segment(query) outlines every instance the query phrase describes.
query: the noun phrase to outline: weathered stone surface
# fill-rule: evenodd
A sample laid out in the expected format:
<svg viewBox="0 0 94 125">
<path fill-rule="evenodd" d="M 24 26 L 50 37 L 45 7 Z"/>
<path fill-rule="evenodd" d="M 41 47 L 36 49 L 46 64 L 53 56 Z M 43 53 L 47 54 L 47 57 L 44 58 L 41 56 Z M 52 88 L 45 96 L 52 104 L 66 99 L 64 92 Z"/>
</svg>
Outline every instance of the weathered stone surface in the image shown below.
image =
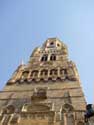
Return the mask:
<svg viewBox="0 0 94 125">
<path fill-rule="evenodd" d="M 25 65 L 21 64 L 14 73 L 11 78 L 7 83 L 3 90 L 3 91 L 0 92 L 0 125 L 32 125 L 83 125 L 85 124 L 84 119 L 84 113 L 86 109 L 86 103 L 83 92 L 81 86 L 80 80 L 76 66 L 73 62 L 68 59 L 68 51 L 66 45 L 56 38 L 48 38 L 44 44 L 41 48 L 37 48 L 35 49 L 30 57 L 29 63 Z"/>
</svg>

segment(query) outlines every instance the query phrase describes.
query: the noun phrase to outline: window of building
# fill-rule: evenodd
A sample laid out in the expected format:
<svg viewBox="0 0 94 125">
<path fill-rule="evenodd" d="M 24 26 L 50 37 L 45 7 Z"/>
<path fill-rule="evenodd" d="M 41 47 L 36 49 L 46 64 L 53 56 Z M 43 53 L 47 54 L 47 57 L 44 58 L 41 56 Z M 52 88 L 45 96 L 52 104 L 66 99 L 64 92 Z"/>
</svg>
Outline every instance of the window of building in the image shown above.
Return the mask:
<svg viewBox="0 0 94 125">
<path fill-rule="evenodd" d="M 64 69 L 61 69 L 60 71 L 60 75 L 64 75 Z"/>
<path fill-rule="evenodd" d="M 29 71 L 24 71 L 22 74 L 23 79 L 24 78 L 27 78 L 28 77 Z"/>
<path fill-rule="evenodd" d="M 56 59 L 56 55 L 54 54 L 52 54 L 50 58 L 51 61 L 55 61 Z"/>
<path fill-rule="evenodd" d="M 47 61 L 48 57 L 48 55 L 46 54 L 42 56 L 41 61 Z"/>
<path fill-rule="evenodd" d="M 50 72 L 50 75 L 57 75 L 57 70 L 56 69 L 52 69 Z"/>
<path fill-rule="evenodd" d="M 38 72 L 39 71 L 35 70 L 33 72 L 32 70 L 31 76 L 34 77 L 38 76 Z"/>
<path fill-rule="evenodd" d="M 48 70 L 42 70 L 41 72 L 41 76 L 45 76 L 48 75 Z"/>
</svg>

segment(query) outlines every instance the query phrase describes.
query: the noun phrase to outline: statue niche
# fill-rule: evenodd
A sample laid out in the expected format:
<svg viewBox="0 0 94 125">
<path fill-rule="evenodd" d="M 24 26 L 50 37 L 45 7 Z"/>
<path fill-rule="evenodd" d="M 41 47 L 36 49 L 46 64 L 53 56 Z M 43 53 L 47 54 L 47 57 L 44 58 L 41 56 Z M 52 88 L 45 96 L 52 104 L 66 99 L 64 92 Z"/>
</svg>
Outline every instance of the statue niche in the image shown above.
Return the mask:
<svg viewBox="0 0 94 125">
<path fill-rule="evenodd" d="M 40 101 L 46 99 L 47 99 L 47 95 L 46 88 L 36 88 L 34 91 L 32 96 L 31 97 L 31 101 Z"/>
</svg>

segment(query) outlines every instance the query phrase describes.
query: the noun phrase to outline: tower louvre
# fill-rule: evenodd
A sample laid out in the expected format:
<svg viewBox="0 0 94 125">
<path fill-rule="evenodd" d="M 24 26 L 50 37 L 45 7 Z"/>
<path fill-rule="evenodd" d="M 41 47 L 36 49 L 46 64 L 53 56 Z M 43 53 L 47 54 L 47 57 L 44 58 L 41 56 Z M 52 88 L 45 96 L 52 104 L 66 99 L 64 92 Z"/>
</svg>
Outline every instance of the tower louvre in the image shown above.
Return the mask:
<svg viewBox="0 0 94 125">
<path fill-rule="evenodd" d="M 27 64 L 21 64 L 13 74 L 2 91 L 0 93 L 0 124 L 3 125 L 27 125 L 25 124 L 32 125 L 84 125 L 84 115 L 86 104 L 86 103 L 83 92 L 81 86 L 81 84 L 78 72 L 75 63 L 69 60 L 68 55 L 68 50 L 66 45 L 57 38 L 48 38 L 45 42 L 42 47 L 38 47 L 33 51 Z"/>
</svg>

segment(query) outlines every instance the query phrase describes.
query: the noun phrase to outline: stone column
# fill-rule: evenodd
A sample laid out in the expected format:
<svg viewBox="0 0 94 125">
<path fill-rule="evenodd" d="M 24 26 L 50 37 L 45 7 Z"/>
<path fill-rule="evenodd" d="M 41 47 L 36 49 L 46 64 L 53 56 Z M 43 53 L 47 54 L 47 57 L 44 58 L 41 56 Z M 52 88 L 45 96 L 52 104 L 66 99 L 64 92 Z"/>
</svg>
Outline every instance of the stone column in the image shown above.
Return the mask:
<svg viewBox="0 0 94 125">
<path fill-rule="evenodd" d="M 41 71 L 39 70 L 38 74 L 38 78 L 40 78 Z"/>
<path fill-rule="evenodd" d="M 48 70 L 48 79 L 50 76 L 50 70 Z"/>
<path fill-rule="evenodd" d="M 48 54 L 48 61 L 50 61 L 50 58 L 51 54 Z"/>
<path fill-rule="evenodd" d="M 58 77 L 60 77 L 60 67 L 58 67 Z"/>
<path fill-rule="evenodd" d="M 31 75 L 31 71 L 30 69 L 28 76 L 29 79 Z"/>
</svg>

